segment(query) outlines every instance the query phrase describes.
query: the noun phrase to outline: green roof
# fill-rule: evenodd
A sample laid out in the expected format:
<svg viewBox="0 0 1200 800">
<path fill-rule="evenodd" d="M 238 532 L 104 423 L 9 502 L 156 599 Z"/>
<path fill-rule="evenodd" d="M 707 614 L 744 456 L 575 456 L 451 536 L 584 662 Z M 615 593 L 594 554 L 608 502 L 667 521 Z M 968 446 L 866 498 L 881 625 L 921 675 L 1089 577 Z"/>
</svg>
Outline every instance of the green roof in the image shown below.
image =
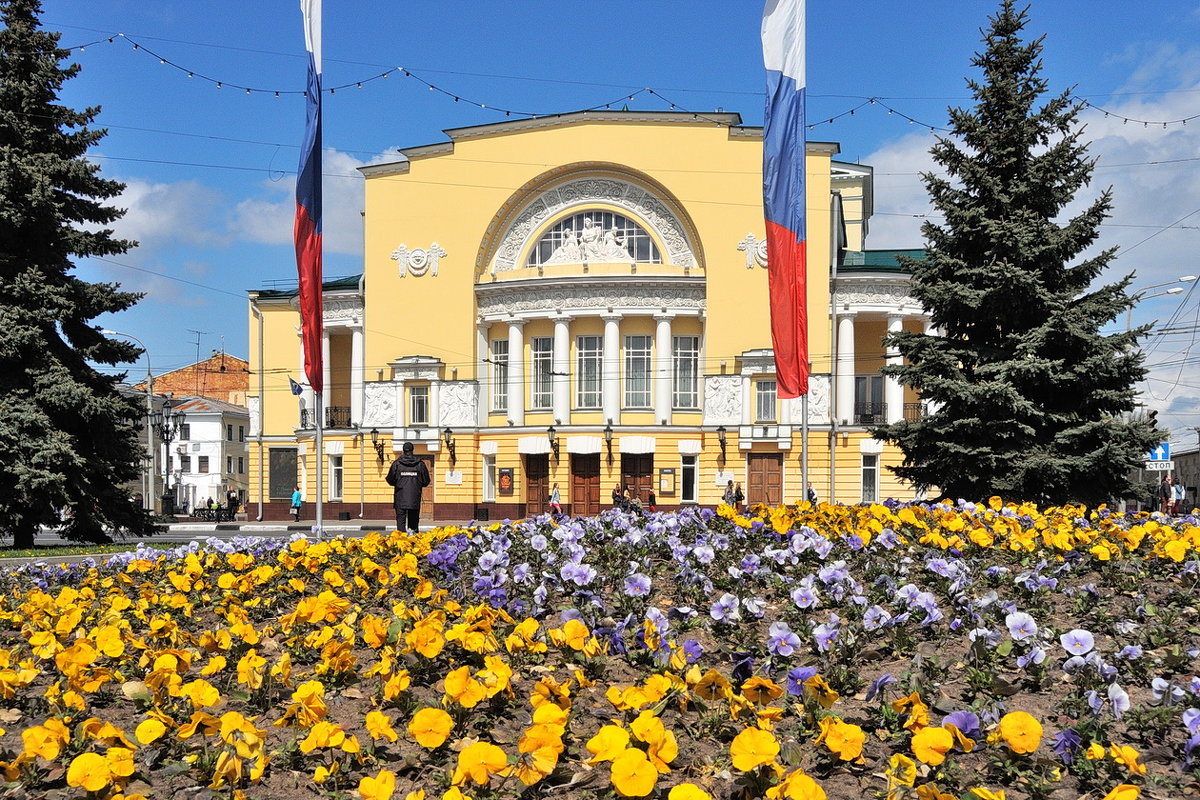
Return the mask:
<svg viewBox="0 0 1200 800">
<path fill-rule="evenodd" d="M 259 300 L 284 299 L 298 296 L 298 286 L 296 281 L 273 281 L 270 288 L 256 290 Z M 359 274 L 330 279 L 322 282 L 322 292 L 347 291 L 357 290 L 363 275 Z"/>
<path fill-rule="evenodd" d="M 843 262 L 838 272 L 905 272 L 898 258 L 902 256 L 917 259 L 923 259 L 925 255 L 924 249 L 888 249 L 882 250 L 847 251 Z"/>
</svg>

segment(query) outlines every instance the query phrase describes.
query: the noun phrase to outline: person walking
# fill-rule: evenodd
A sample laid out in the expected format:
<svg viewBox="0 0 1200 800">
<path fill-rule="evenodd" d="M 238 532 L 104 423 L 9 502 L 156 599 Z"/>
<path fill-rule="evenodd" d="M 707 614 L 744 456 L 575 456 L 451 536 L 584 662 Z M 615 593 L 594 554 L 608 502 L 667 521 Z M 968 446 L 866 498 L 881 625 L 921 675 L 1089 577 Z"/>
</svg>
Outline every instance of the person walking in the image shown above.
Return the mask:
<svg viewBox="0 0 1200 800">
<path fill-rule="evenodd" d="M 1173 481 L 1169 474 L 1164 476 L 1160 484 L 1158 492 L 1159 511 L 1164 514 L 1170 515 L 1174 497 Z"/>
<path fill-rule="evenodd" d="M 1185 487 L 1182 480 L 1177 480 L 1174 485 L 1173 514 L 1177 516 L 1184 514 L 1183 508 L 1185 496 Z"/>
<path fill-rule="evenodd" d="M 428 469 L 424 461 L 415 457 L 412 442 L 404 442 L 401 455 L 392 464 L 386 477 L 387 483 L 394 487 L 393 505 L 395 510 L 397 530 L 419 531 L 419 519 L 422 490 L 431 482 Z"/>
<path fill-rule="evenodd" d="M 807 487 L 806 498 L 808 502 L 815 506 L 818 502 L 818 495 L 810 481 Z"/>
<path fill-rule="evenodd" d="M 239 510 L 240 502 L 240 497 L 236 487 L 231 485 L 228 489 L 226 497 L 227 501 L 227 507 L 232 517 Z"/>
<path fill-rule="evenodd" d="M 292 492 L 290 514 L 291 512 L 294 521 L 299 522 L 303 496 L 300 488 L 296 486 L 293 493 Z M 212 502 L 210 497 L 210 504 Z"/>
<path fill-rule="evenodd" d="M 549 497 L 549 503 L 553 514 L 558 515 L 562 515 L 561 498 L 559 484 L 555 482 Z"/>
</svg>

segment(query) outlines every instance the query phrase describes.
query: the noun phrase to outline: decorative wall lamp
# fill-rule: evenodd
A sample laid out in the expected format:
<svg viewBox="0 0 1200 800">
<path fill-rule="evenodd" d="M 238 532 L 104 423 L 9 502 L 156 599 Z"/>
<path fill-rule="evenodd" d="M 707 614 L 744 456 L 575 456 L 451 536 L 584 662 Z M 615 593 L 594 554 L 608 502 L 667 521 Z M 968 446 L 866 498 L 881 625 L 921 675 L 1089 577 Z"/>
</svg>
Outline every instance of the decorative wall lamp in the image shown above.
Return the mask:
<svg viewBox="0 0 1200 800">
<path fill-rule="evenodd" d="M 455 443 L 453 439 L 453 430 L 449 427 L 445 427 L 442 432 L 442 437 L 448 452 L 451 464 L 454 464 L 456 460 L 456 456 Z"/>
<path fill-rule="evenodd" d="M 553 424 L 547 428 L 547 433 L 548 441 L 556 462 L 560 459 L 560 446 L 556 430 Z"/>
<path fill-rule="evenodd" d="M 379 432 L 377 428 L 372 428 L 370 432 L 370 436 L 372 444 L 377 454 L 377 459 L 379 464 L 383 464 L 385 461 L 385 443 L 380 440 Z"/>
<path fill-rule="evenodd" d="M 721 451 L 721 457 L 723 461 L 726 457 L 727 437 L 727 431 L 724 425 L 717 427 L 716 431 Z"/>
<path fill-rule="evenodd" d="M 612 443 L 614 432 L 610 424 L 607 424 L 603 430 L 604 441 L 605 441 L 607 448 L 607 460 L 610 465 L 613 461 Z"/>
</svg>

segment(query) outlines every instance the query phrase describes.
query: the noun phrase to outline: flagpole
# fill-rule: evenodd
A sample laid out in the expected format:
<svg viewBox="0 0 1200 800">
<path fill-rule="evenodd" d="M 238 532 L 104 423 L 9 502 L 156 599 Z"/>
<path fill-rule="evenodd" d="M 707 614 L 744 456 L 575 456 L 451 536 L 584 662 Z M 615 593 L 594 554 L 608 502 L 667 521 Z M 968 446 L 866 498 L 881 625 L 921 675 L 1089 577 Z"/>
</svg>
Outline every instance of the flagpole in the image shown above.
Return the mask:
<svg viewBox="0 0 1200 800">
<path fill-rule="evenodd" d="M 324 491 L 323 474 L 324 457 L 323 446 L 323 392 L 315 392 L 315 400 L 316 422 L 315 428 L 316 470 L 316 500 L 315 521 L 312 531 L 319 540 L 323 540 L 323 495 Z"/>
</svg>

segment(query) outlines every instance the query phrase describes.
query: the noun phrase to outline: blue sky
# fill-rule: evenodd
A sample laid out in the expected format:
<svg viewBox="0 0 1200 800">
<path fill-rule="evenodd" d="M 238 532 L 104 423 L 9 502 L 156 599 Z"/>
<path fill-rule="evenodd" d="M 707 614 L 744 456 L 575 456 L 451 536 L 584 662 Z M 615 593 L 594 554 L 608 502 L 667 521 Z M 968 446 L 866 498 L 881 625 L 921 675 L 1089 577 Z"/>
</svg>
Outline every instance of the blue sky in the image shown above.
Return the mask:
<svg viewBox="0 0 1200 800">
<path fill-rule="evenodd" d="M 295 278 L 291 241 L 294 177 L 303 125 L 304 47 L 298 3 L 293 0 L 194 3 L 123 0 L 44 0 L 43 25 L 61 34 L 83 72 L 63 90 L 65 103 L 99 106 L 110 135 L 93 151 L 105 174 L 129 185 L 119 203 L 129 211 L 116 230 L 142 244 L 126 255 L 79 266 L 89 280 L 114 280 L 148 295 L 134 310 L 99 322 L 145 341 L 156 375 L 222 348 L 244 357 L 249 349 L 245 290 Z M 396 148 L 443 141 L 442 129 L 504 120 L 502 109 L 543 114 L 595 107 L 737 111 L 749 125 L 762 121 L 761 3 L 748 0 L 612 0 L 606 3 L 421 1 L 391 4 L 327 0 L 324 18 L 325 86 L 347 86 L 325 97 L 325 275 L 331 277 L 361 272 L 361 179 L 355 167 L 393 159 Z M 1113 275 L 1137 271 L 1136 288 L 1200 272 L 1200 117 L 1200 94 L 1200 1 L 1160 0 L 1148 6 L 1105 0 L 1034 0 L 1028 33 L 1045 36 L 1044 74 L 1053 92 L 1071 88 L 1094 107 L 1082 115 L 1100 168 L 1080 204 L 1112 185 L 1117 203 L 1099 244 L 1122 248 Z M 916 173 L 930 167 L 931 128 L 945 125 L 947 107 L 968 102 L 964 79 L 994 3 L 971 0 L 874 0 L 862 3 L 808 0 L 808 77 L 810 138 L 841 143 L 841 158 L 876 167 L 876 208 L 869 248 L 921 246 L 919 224 L 928 207 Z M 1181 443 L 1195 444 L 1191 427 L 1200 425 L 1200 292 L 1148 299 L 1133 312 L 1133 324 L 1159 322 L 1181 330 L 1148 343 L 1154 373 L 1144 396 Z M 145 358 L 129 372 L 144 375 Z"/>
</svg>

